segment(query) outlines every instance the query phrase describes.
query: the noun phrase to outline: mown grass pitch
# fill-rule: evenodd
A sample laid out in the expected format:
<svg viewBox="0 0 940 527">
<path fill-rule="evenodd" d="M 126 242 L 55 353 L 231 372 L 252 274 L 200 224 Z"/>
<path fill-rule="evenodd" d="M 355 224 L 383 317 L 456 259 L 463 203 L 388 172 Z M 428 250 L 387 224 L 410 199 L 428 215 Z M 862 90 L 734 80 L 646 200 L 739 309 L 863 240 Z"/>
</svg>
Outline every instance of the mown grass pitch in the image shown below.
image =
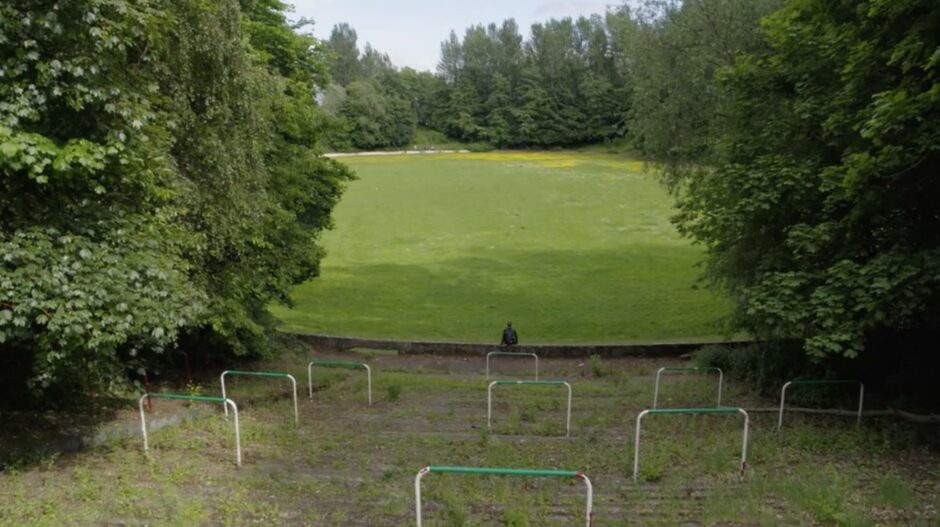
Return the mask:
<svg viewBox="0 0 940 527">
<path fill-rule="evenodd" d="M 641 162 L 618 156 L 597 154 L 500 152 L 469 154 L 386 156 L 343 158 L 359 174 L 335 211 L 336 229 L 323 238 L 328 252 L 320 278 L 295 288 L 295 308 L 272 307 L 286 330 L 352 336 L 497 342 L 505 320 L 513 320 L 523 342 L 616 342 L 682 339 L 713 335 L 720 331 L 712 324 L 727 312 L 726 301 L 695 285 L 703 252 L 680 237 L 669 222 L 672 200 L 653 176 L 645 173 Z"/>
<path fill-rule="evenodd" d="M 741 420 L 724 416 L 649 416 L 643 424 L 639 483 L 631 481 L 635 415 L 650 405 L 656 368 L 676 361 L 643 359 L 602 360 L 543 359 L 543 378 L 566 379 L 573 387 L 572 436 L 565 440 L 566 394 L 552 386 L 505 387 L 494 402 L 493 432 L 486 434 L 486 382 L 482 357 L 379 356 L 366 358 L 374 369 L 375 404 L 365 402 L 366 381 L 359 371 L 316 369 L 314 400 L 301 399 L 300 425 L 295 427 L 288 389 L 256 378 L 232 378 L 230 389 L 240 408 L 244 467 L 235 469 L 232 423 L 211 407 L 203 418 L 150 432 L 151 460 L 143 456 L 139 436 L 86 452 L 35 462 L 0 472 L 0 526 L 119 525 L 253 525 L 403 527 L 414 526 L 414 476 L 423 465 L 440 465 L 581 470 L 594 482 L 595 526 L 917 526 L 937 526 L 940 499 L 940 457 L 918 446 L 911 427 L 888 420 L 867 420 L 858 428 L 852 419 L 791 414 L 784 432 L 776 432 L 776 414 L 753 411 L 747 478 L 738 480 Z M 583 484 L 575 480 L 430 474 L 423 480 L 424 520 L 427 527 L 488 526 L 541 527 L 581 525 L 585 505 Z M 716 387 L 711 377 L 674 375 L 663 380 L 662 406 L 712 405 Z M 774 406 L 732 381 L 725 386 L 725 403 L 750 409 Z M 522 360 L 501 362 L 492 369 L 498 378 L 531 378 L 531 364 Z M 306 354 L 275 364 L 257 364 L 253 370 L 283 370 L 305 379 Z M 185 402 L 155 401 L 151 424 L 179 411 Z M 219 381 L 214 375 L 196 384 L 200 394 L 217 395 Z M 120 415 L 132 429 L 139 423 L 131 398 Z M 172 393 L 182 387 L 168 385 L 158 388 Z"/>
</svg>

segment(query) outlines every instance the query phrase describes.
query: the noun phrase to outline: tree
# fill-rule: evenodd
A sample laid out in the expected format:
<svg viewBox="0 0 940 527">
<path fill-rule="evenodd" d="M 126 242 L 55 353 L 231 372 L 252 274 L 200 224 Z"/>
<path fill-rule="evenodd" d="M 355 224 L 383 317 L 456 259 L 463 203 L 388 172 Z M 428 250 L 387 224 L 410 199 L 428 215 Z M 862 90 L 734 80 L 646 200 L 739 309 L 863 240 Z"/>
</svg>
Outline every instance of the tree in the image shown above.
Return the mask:
<svg viewBox="0 0 940 527">
<path fill-rule="evenodd" d="M 354 148 L 365 149 L 382 148 L 392 146 L 401 146 L 410 142 L 414 135 L 415 123 L 415 115 L 412 107 L 405 99 L 391 94 L 384 93 L 374 80 L 361 80 L 351 83 L 347 88 L 347 96 L 342 109 L 341 114 L 349 125 L 345 136 L 335 138 L 341 141 L 348 141 Z"/>
<path fill-rule="evenodd" d="M 332 80 L 342 86 L 347 85 L 360 77 L 359 51 L 357 41 L 357 32 L 346 23 L 341 23 L 333 26 L 327 45 L 334 55 L 333 64 L 331 70 Z"/>
<path fill-rule="evenodd" d="M 446 82 L 452 84 L 457 81 L 459 73 L 463 66 L 462 49 L 461 43 L 455 31 L 451 30 L 447 41 L 441 43 L 441 59 L 438 65 L 438 73 Z"/>
<path fill-rule="evenodd" d="M 589 18 L 553 20 L 533 25 L 530 40 L 524 41 L 514 20 L 510 19 L 501 23 L 468 27 L 461 41 L 454 32 L 442 45 L 442 57 L 438 71 L 447 89 L 438 91 L 447 99 L 445 117 L 439 125 L 451 136 L 470 141 L 487 141 L 499 146 L 550 146 L 579 144 L 608 139 L 621 133 L 624 111 L 629 99 L 629 91 L 622 88 L 622 76 L 617 72 L 612 56 L 612 46 L 603 18 L 596 16 Z"/>
<path fill-rule="evenodd" d="M 279 1 L 191 0 L 173 3 L 96 0 L 52 6 L 27 2 L 0 5 L 0 193 L 0 359 L 16 387 L 29 385 L 37 395 L 54 388 L 115 387 L 124 381 L 126 369 L 159 367 L 166 348 L 196 336 L 232 354 L 263 352 L 272 322 L 264 307 L 274 299 L 285 299 L 290 285 L 315 275 L 321 253 L 315 241 L 350 174 L 340 165 L 316 155 L 314 147 L 322 120 L 313 100 L 314 87 L 327 76 L 321 47 L 312 37 L 297 35 L 287 23 Z"/>
<path fill-rule="evenodd" d="M 398 75 L 401 86 L 401 94 L 411 105 L 415 116 L 417 125 L 433 129 L 443 129 L 439 116 L 444 110 L 441 103 L 443 93 L 447 88 L 443 79 L 429 72 L 419 72 L 411 68 L 406 67 L 401 70 Z"/>
<path fill-rule="evenodd" d="M 360 75 L 357 79 L 371 79 L 379 77 L 388 72 L 393 72 L 395 68 L 387 54 L 380 52 L 372 47 L 370 43 L 367 43 L 362 54 L 359 64 Z"/>
<path fill-rule="evenodd" d="M 173 167 L 165 156 L 170 144 L 158 109 L 148 94 L 156 88 L 152 65 L 143 59 L 160 42 L 153 30 L 165 21 L 163 13 L 150 11 L 147 6 L 95 1 L 87 6 L 68 5 L 57 11 L 23 3 L 0 5 L 0 70 L 5 78 L 0 87 L 0 239 L 0 346 L 5 366 L 13 363 L 14 382 L 40 392 L 56 385 L 113 384 L 123 379 L 123 366 L 137 364 L 139 353 L 160 350 L 173 341 L 181 327 L 200 317 L 205 308 L 205 296 L 188 279 L 189 266 L 183 255 L 191 240 L 176 220 L 181 211 L 170 198 L 181 186 L 169 173 Z"/>
<path fill-rule="evenodd" d="M 735 303 L 734 318 L 738 325 L 766 338 L 800 338 L 811 356 L 857 356 L 868 340 L 886 331 L 937 330 L 940 317 L 940 180 L 935 176 L 940 166 L 940 6 L 929 0 L 837 2 L 802 0 L 790 3 L 766 19 L 763 26 L 766 47 L 719 72 L 717 114 L 721 115 L 711 168 L 695 170 L 683 180 L 678 223 L 682 231 L 708 247 L 707 275 L 727 290 Z"/>
<path fill-rule="evenodd" d="M 723 68 L 734 65 L 739 58 L 762 47 L 760 20 L 780 6 L 780 0 L 651 0 L 634 10 L 624 7 L 612 18 L 618 21 L 619 48 L 628 54 L 633 83 L 628 128 L 638 147 L 649 156 L 668 163 L 671 171 L 682 169 L 685 163 L 700 163 L 707 160 L 714 144 L 713 138 L 720 133 L 715 121 L 720 95 L 715 86 L 715 75 Z"/>
</svg>

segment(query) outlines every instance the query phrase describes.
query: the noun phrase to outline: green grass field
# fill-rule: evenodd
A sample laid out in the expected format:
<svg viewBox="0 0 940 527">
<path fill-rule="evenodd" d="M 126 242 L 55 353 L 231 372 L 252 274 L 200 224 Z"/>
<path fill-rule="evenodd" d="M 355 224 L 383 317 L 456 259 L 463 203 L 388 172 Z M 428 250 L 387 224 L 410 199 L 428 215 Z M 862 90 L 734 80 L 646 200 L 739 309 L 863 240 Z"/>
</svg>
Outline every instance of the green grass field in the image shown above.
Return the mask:
<svg viewBox="0 0 940 527">
<path fill-rule="evenodd" d="M 695 285 L 703 252 L 679 236 L 669 221 L 672 200 L 653 176 L 644 173 L 642 163 L 628 158 L 602 154 L 497 152 L 472 154 L 357 157 L 343 159 L 359 174 L 335 211 L 336 229 L 323 237 L 328 252 L 320 278 L 295 288 L 293 309 L 272 306 L 285 330 L 348 336 L 475 341 L 496 341 L 506 320 L 513 320 L 524 343 L 621 342 L 687 339 L 718 334 L 716 323 L 727 311 L 726 301 Z"/>
</svg>

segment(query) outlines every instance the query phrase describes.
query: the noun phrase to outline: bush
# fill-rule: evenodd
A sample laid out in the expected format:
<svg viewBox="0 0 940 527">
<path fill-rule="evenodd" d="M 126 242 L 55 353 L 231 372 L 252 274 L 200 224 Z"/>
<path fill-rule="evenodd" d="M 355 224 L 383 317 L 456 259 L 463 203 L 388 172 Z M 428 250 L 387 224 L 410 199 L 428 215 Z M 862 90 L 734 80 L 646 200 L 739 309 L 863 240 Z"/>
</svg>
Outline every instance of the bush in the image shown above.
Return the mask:
<svg viewBox="0 0 940 527">
<path fill-rule="evenodd" d="M 698 365 L 721 368 L 725 373 L 741 379 L 754 386 L 763 396 L 776 396 L 784 382 L 800 377 L 824 378 L 828 371 L 823 365 L 808 362 L 805 354 L 798 343 L 755 343 L 743 346 L 710 345 L 702 348 L 695 353 L 695 361 Z"/>
<path fill-rule="evenodd" d="M 589 358 L 590 365 L 593 376 L 597 378 L 604 377 L 608 373 L 606 368 L 601 357 L 596 354 L 592 354 Z"/>
<path fill-rule="evenodd" d="M 387 400 L 391 402 L 396 401 L 399 399 L 402 389 L 401 385 L 397 384 L 387 386 Z"/>
<path fill-rule="evenodd" d="M 745 346 L 705 346 L 695 353 L 695 360 L 698 365 L 722 368 L 723 372 L 742 380 L 754 387 L 765 397 L 777 399 L 784 383 L 796 379 L 861 379 L 857 361 L 834 358 L 813 361 L 808 359 L 799 341 L 785 342 L 768 342 L 756 343 Z M 836 407 L 853 408 L 857 403 L 858 391 L 856 385 L 839 384 L 835 385 L 802 385 L 799 390 L 789 391 L 787 397 L 792 404 L 819 407 Z"/>
</svg>

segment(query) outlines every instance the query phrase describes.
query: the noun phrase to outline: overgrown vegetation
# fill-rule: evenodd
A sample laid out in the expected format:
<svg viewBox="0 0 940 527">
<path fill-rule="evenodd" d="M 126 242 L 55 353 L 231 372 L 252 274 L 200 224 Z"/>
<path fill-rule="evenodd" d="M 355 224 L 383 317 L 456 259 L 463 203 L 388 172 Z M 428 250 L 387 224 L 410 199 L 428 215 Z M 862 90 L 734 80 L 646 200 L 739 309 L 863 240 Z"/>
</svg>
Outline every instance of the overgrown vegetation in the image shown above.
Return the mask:
<svg viewBox="0 0 940 527">
<path fill-rule="evenodd" d="M 114 388 L 124 381 L 126 369 L 151 368 L 164 362 L 165 350 L 181 338 L 242 355 L 265 351 L 271 320 L 264 307 L 274 298 L 285 299 L 289 286 L 315 276 L 322 252 L 317 244 L 318 233 L 330 225 L 329 214 L 350 174 L 343 166 L 317 156 L 314 148 L 323 119 L 313 100 L 314 89 L 327 79 L 320 44 L 288 26 L 279 0 L 190 0 L 179 2 L 96 0 L 79 3 L 12 2 L 0 5 L 0 344 L 6 373 L 16 372 L 6 387 L 20 397 L 24 371 L 33 395 L 60 386 Z"/>
<path fill-rule="evenodd" d="M 940 194 L 940 180 L 934 176 L 940 166 L 940 9 L 935 2 L 909 0 L 896 2 L 792 2 L 763 20 L 761 48 L 719 71 L 711 85 L 720 101 L 711 115 L 712 126 L 696 137 L 705 145 L 702 154 L 688 158 L 695 165 L 675 166 L 673 181 L 680 193 L 677 223 L 683 233 L 708 247 L 707 275 L 735 300 L 734 324 L 764 339 L 800 339 L 811 357 L 856 356 L 882 332 L 936 331 L 940 313 L 940 219 L 936 197 Z"/>
<path fill-rule="evenodd" d="M 283 385 L 249 378 L 231 380 L 240 411 L 244 467 L 234 468 L 232 421 L 206 405 L 204 418 L 151 432 L 151 460 L 142 456 L 140 436 L 114 440 L 95 450 L 9 467 L 0 476 L 0 525 L 94 525 L 126 521 L 166 524 L 268 524 L 400 527 L 414 523 L 414 476 L 427 464 L 582 470 L 593 480 L 596 526 L 736 525 L 936 526 L 940 498 L 938 454 L 918 446 L 910 426 L 885 420 L 855 426 L 852 419 L 790 414 L 783 432 L 776 432 L 776 414 L 752 412 L 747 478 L 737 479 L 742 420 L 737 416 L 650 415 L 643 422 L 639 484 L 631 481 L 635 415 L 650 405 L 656 368 L 673 363 L 639 359 L 606 359 L 610 374 L 597 379 L 583 360 L 546 359 L 542 364 L 544 377 L 569 379 L 573 388 L 572 438 L 563 439 L 567 393 L 557 387 L 505 387 L 494 398 L 493 433 L 486 434 L 486 386 L 483 358 L 380 356 L 372 360 L 376 393 L 386 394 L 391 386 L 404 387 L 398 400 L 377 399 L 371 408 L 366 403 L 366 379 L 356 371 L 322 369 L 314 372 L 315 400 L 301 399 L 300 427 L 294 427 L 290 393 Z M 585 487 L 575 480 L 432 474 L 422 480 L 425 525 L 583 525 Z M 669 376 L 660 387 L 670 406 L 707 405 L 714 400 L 715 378 L 703 376 Z M 738 382 L 727 381 L 725 402 L 750 408 L 773 405 L 773 399 L 760 399 Z M 286 371 L 302 379 L 306 374 L 304 355 L 256 365 L 252 369 Z M 153 418 L 164 418 L 182 409 L 182 403 L 157 401 Z M 501 371 L 530 375 L 530 363 L 501 363 Z M 118 429 L 134 428 L 136 409 L 128 408 Z M 218 394 L 216 376 L 202 386 L 203 393 Z"/>
</svg>

